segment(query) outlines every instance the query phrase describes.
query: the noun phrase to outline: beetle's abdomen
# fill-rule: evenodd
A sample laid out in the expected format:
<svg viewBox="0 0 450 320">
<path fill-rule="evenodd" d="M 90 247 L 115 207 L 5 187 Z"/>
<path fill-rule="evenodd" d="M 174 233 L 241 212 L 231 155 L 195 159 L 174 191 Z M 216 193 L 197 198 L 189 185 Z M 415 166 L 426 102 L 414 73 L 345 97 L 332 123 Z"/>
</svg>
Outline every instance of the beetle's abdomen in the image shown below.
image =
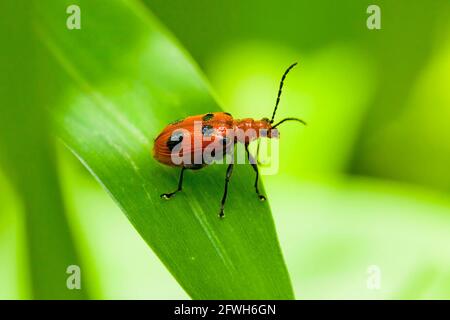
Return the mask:
<svg viewBox="0 0 450 320">
<path fill-rule="evenodd" d="M 165 127 L 155 141 L 153 148 L 153 155 L 156 160 L 166 165 L 173 166 L 181 166 L 193 169 L 198 169 L 205 165 L 204 155 L 212 150 L 215 146 L 222 147 L 226 140 L 227 130 L 233 130 L 233 119 L 230 114 L 221 112 L 193 116 L 174 122 Z M 175 161 L 174 163 L 174 158 L 182 158 L 181 162 Z"/>
</svg>

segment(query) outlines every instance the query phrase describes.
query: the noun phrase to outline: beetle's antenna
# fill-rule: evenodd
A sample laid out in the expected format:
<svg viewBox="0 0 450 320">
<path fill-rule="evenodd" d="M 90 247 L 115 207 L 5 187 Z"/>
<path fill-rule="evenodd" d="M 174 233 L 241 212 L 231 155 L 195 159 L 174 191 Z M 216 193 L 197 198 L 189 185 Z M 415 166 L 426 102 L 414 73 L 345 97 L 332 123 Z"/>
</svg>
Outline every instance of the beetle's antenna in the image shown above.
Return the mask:
<svg viewBox="0 0 450 320">
<path fill-rule="evenodd" d="M 272 126 L 272 129 L 275 128 L 286 121 L 296 121 L 300 122 L 305 125 L 306 125 L 306 122 L 298 118 L 286 118 L 284 119 Z"/>
<path fill-rule="evenodd" d="M 287 68 L 283 75 L 281 79 L 277 97 L 276 104 L 271 118 L 270 123 L 273 123 L 280 99 L 282 91 L 282 86 L 283 88 L 284 81 L 287 75 L 292 68 L 297 65 L 297 62 L 295 62 Z"/>
</svg>

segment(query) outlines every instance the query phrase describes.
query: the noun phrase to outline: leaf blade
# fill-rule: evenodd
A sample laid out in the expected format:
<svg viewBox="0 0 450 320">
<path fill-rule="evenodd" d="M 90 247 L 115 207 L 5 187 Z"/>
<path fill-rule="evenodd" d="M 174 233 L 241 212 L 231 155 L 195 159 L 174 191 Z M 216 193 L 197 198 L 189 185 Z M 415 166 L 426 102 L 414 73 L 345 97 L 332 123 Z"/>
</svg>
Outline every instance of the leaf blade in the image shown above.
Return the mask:
<svg viewBox="0 0 450 320">
<path fill-rule="evenodd" d="M 56 59 L 64 83 L 71 84 L 63 99 L 67 102 L 52 109 L 60 136 L 89 169 L 116 201 L 130 221 L 189 295 L 195 299 L 293 299 L 292 288 L 282 256 L 268 204 L 259 203 L 252 189 L 252 168 L 237 166 L 231 183 L 226 220 L 217 219 L 219 201 L 223 188 L 224 170 L 222 166 L 209 167 L 200 173 L 188 172 L 184 192 L 168 202 L 160 200 L 159 194 L 175 188 L 178 171 L 159 165 L 151 156 L 152 140 L 164 126 L 172 120 L 192 114 L 200 114 L 220 109 L 201 73 L 152 16 L 134 1 L 115 1 L 108 5 L 109 12 L 102 11 L 101 1 L 79 2 L 83 12 L 87 14 L 80 33 L 69 33 L 54 26 L 59 10 L 68 4 L 63 2 L 48 10 L 38 10 L 41 23 L 39 33 Z"/>
</svg>

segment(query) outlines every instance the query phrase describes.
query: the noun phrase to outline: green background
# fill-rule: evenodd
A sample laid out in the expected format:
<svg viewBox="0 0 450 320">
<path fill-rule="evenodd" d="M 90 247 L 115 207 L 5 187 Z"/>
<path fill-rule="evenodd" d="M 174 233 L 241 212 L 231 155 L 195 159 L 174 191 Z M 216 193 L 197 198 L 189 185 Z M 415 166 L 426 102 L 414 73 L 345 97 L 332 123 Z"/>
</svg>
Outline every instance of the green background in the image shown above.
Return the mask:
<svg viewBox="0 0 450 320">
<path fill-rule="evenodd" d="M 278 117 L 295 116 L 308 121 L 306 129 L 293 123 L 281 127 L 279 172 L 262 178 L 266 190 L 282 251 L 297 299 L 403 299 L 450 298 L 450 8 L 448 1 L 265 1 L 182 1 L 146 0 L 134 9 L 153 15 L 174 35 L 203 71 L 222 107 L 236 118 L 245 117 L 263 118 L 271 114 L 280 76 L 289 63 L 299 62 L 286 81 Z M 69 90 L 65 82 L 36 77 L 46 66 L 41 63 L 49 53 L 41 48 L 34 34 L 39 32 L 39 21 L 54 4 L 51 0 L 39 1 L 39 10 L 30 10 L 30 3 L 6 0 L 0 7 L 2 87 L 1 95 L 0 186 L 0 299 L 19 299 L 43 296 L 67 274 L 55 279 L 52 261 L 81 261 L 85 290 L 62 294 L 57 298 L 138 299 L 176 299 L 189 297 L 139 235 L 115 202 L 59 139 L 55 139 L 45 109 L 50 104 L 63 108 L 72 103 L 67 96 L 56 97 L 53 92 Z M 375 3 L 381 7 L 381 31 L 366 28 L 367 6 Z M 381 287 L 375 290 L 367 287 L 368 269 L 374 265 L 381 271 Z M 65 8 L 53 14 L 61 18 L 45 22 L 55 34 L 65 29 Z M 121 25 L 122 13 L 114 12 L 116 30 L 96 30 L 97 34 L 137 29 L 135 25 Z M 133 41 L 139 35 L 123 33 L 121 52 L 134 52 Z M 88 4 L 75 0 L 80 3 L 82 29 L 69 32 L 86 31 L 84 16 L 89 17 Z M 109 61 L 106 57 L 104 63 L 122 69 L 132 68 L 132 61 Z M 53 258 L 54 251 L 44 250 L 46 242 L 63 247 L 63 254 Z M 107 21 L 112 6 L 98 0 Z M 41 213 L 52 222 L 39 226 Z M 42 276 L 40 285 L 33 284 L 35 274 Z M 80 49 L 79 58 L 89 51 L 89 46 Z M 27 78 L 18 71 L 19 67 L 28 70 Z M 10 95 L 22 102 L 12 106 Z M 28 252 L 49 258 L 40 261 Z M 220 171 L 207 171 L 203 175 L 214 175 Z M 26 211 L 32 219 L 23 219 Z"/>
</svg>

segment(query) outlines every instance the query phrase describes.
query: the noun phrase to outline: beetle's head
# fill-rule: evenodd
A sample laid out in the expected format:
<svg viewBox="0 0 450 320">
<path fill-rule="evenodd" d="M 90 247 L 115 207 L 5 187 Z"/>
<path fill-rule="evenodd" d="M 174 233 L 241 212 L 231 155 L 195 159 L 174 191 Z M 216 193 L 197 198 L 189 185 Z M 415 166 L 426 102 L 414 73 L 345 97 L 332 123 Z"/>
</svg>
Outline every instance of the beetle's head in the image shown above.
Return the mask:
<svg viewBox="0 0 450 320">
<path fill-rule="evenodd" d="M 259 129 L 265 129 L 267 133 L 267 137 L 270 138 L 275 137 L 273 138 L 278 138 L 278 131 L 277 127 L 283 123 L 287 121 L 296 121 L 306 125 L 306 124 L 307 123 L 300 119 L 291 117 L 283 119 L 275 124 L 274 125 L 272 121 L 267 118 L 262 118 L 259 122 Z"/>
</svg>

